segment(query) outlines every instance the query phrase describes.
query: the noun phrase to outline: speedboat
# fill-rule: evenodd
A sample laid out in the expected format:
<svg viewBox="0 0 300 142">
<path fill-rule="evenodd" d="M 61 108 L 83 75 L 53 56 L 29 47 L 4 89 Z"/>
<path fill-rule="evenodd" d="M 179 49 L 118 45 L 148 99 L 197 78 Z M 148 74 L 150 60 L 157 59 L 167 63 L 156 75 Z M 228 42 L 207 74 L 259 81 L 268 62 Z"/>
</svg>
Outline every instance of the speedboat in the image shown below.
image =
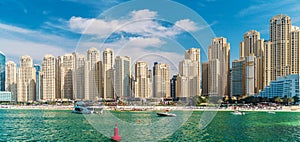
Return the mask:
<svg viewBox="0 0 300 142">
<path fill-rule="evenodd" d="M 166 117 L 176 117 L 176 114 L 171 113 L 167 112 L 157 112 L 158 117 L 159 116 Z"/>
<path fill-rule="evenodd" d="M 266 113 L 272 114 L 276 114 L 276 112 L 274 111 L 269 111 Z"/>
<path fill-rule="evenodd" d="M 75 106 L 73 111 L 72 112 L 72 113 L 85 114 L 92 114 L 93 112 L 93 111 L 88 109 L 87 107 L 79 106 Z"/>
<path fill-rule="evenodd" d="M 234 115 L 245 115 L 245 112 L 243 112 L 235 110 L 234 112 L 230 112 Z"/>
</svg>

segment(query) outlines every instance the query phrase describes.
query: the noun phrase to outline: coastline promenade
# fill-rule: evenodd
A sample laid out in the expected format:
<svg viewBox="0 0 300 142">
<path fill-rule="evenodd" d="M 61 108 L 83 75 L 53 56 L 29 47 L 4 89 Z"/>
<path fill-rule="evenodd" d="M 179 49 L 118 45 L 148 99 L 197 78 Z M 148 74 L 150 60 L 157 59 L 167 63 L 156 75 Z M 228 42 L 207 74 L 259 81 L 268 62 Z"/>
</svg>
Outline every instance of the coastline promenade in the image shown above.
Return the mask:
<svg viewBox="0 0 300 142">
<path fill-rule="evenodd" d="M 105 110 L 116 111 L 162 111 L 166 110 L 173 111 L 171 110 L 180 111 L 232 111 L 237 110 L 242 111 L 246 111 L 251 112 L 249 111 L 262 112 L 270 111 L 281 112 L 300 112 L 300 107 L 299 105 L 297 106 L 283 106 L 279 108 L 272 107 L 258 108 L 256 107 L 252 108 L 232 107 L 225 108 L 223 107 L 206 107 L 186 106 L 100 106 L 101 107 Z M 13 105 L 0 105 L 0 109 L 21 109 L 42 110 L 73 110 L 75 106 L 71 105 L 66 106 L 48 105 L 26 106 Z M 99 106 L 95 106 L 95 108 L 99 107 Z"/>
</svg>

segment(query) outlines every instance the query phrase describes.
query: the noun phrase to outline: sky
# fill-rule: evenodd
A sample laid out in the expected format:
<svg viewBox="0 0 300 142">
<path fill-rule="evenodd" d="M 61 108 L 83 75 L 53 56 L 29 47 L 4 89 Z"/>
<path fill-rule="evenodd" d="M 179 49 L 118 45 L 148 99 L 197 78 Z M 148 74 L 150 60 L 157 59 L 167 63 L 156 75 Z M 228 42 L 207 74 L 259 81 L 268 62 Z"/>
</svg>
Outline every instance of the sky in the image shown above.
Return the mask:
<svg viewBox="0 0 300 142">
<path fill-rule="evenodd" d="M 269 20 L 274 16 L 278 14 L 285 14 L 291 17 L 293 25 L 300 26 L 300 3 L 296 0 L 290 0 L 286 1 L 278 0 L 271 1 L 267 0 L 197 0 L 199 1 L 191 0 L 162 1 L 155 0 L 157 3 L 139 0 L 135 1 L 111 0 L 29 0 L 2 0 L 0 3 L 0 50 L 6 55 L 7 59 L 18 63 L 21 55 L 29 55 L 33 58 L 35 63 L 41 63 L 45 54 L 51 54 L 55 56 L 59 56 L 76 51 L 83 54 L 91 47 L 95 47 L 101 50 L 108 47 L 116 50 L 115 55 L 124 55 L 132 56 L 133 61 L 140 60 L 147 60 L 166 61 L 175 66 L 183 58 L 184 50 L 194 47 L 201 48 L 201 61 L 207 61 L 207 47 L 212 37 L 225 37 L 231 46 L 231 61 L 239 58 L 239 44 L 243 39 L 243 34 L 250 30 L 258 30 L 261 34 L 261 38 L 268 40 L 269 36 Z"/>
</svg>

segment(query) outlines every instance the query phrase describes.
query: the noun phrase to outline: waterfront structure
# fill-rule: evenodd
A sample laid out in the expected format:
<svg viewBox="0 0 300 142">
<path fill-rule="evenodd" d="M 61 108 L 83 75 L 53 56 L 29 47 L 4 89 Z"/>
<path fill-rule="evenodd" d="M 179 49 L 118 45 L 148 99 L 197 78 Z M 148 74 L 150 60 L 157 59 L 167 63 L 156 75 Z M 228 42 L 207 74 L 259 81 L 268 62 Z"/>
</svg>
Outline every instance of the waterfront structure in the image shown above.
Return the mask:
<svg viewBox="0 0 300 142">
<path fill-rule="evenodd" d="M 290 35 L 291 55 L 291 74 L 300 74 L 300 31 L 299 27 L 295 26 L 292 26 Z"/>
<path fill-rule="evenodd" d="M 159 63 L 155 62 L 153 68 L 153 97 L 156 98 L 169 98 L 171 97 L 170 92 L 170 79 L 169 81 L 170 75 L 170 66 L 167 64 Z"/>
<path fill-rule="evenodd" d="M 134 89 L 135 89 L 134 93 L 134 97 L 137 98 L 149 98 L 153 96 L 151 96 L 152 90 L 151 81 L 152 76 L 151 75 L 151 70 L 148 70 L 148 66 L 146 62 L 140 61 L 139 61 L 135 63 L 135 85 Z"/>
<path fill-rule="evenodd" d="M 5 91 L 11 92 L 11 96 L 13 101 L 16 101 L 17 93 L 17 69 L 16 64 L 12 61 L 8 61 L 7 63 L 6 61 L 5 67 L 6 65 L 5 70 L 6 70 L 5 73 L 6 78 L 5 79 Z"/>
<path fill-rule="evenodd" d="M 55 77 L 55 62 L 56 64 L 55 57 L 52 55 L 45 55 L 43 59 L 41 72 L 42 76 L 42 94 L 41 99 L 45 101 L 54 101 L 56 98 L 56 91 L 55 84 L 56 86 Z"/>
<path fill-rule="evenodd" d="M 290 34 L 292 23 L 292 22 L 289 16 L 281 14 L 274 16 L 270 21 L 270 32 L 271 52 L 271 80 L 276 80 L 277 77 L 281 76 L 285 76 L 289 74 L 290 74 L 291 66 L 291 59 L 290 38 Z"/>
<path fill-rule="evenodd" d="M 201 76 L 200 61 L 200 49 L 196 48 L 191 48 L 185 51 L 185 59 L 189 59 L 193 61 L 197 62 L 197 69 L 198 75 L 197 73 L 198 79 L 198 84 L 197 91 L 197 95 L 200 95 L 201 93 L 201 85 L 200 87 L 201 81 Z"/>
<path fill-rule="evenodd" d="M 208 54 L 209 70 L 211 74 L 209 75 L 208 80 L 209 95 L 227 96 L 230 95 L 230 71 L 229 73 L 230 65 L 230 44 L 228 43 L 226 38 L 222 37 L 217 37 L 219 38 L 213 38 L 211 44 L 208 49 Z"/>
<path fill-rule="evenodd" d="M 5 66 L 6 58 L 4 54 L 4 52 L 3 54 L 0 50 L 0 91 L 4 91 L 5 89 Z"/>
<path fill-rule="evenodd" d="M 103 52 L 103 79 L 104 95 L 104 99 L 115 99 L 114 88 L 114 57 L 114 53 L 112 49 L 106 48 Z"/>
<path fill-rule="evenodd" d="M 36 77 L 36 100 L 39 101 L 41 100 L 41 93 L 39 92 L 41 92 L 40 88 L 43 88 L 39 85 L 41 84 L 40 81 L 41 83 L 40 76 L 41 66 L 37 64 L 34 64 L 34 66 L 36 73 L 35 71 Z"/>
<path fill-rule="evenodd" d="M 173 75 L 173 76 L 170 80 L 170 94 L 173 99 L 175 99 L 177 97 L 176 92 L 177 92 L 176 87 L 177 89 L 176 85 L 177 87 L 177 76 L 179 75 Z"/>
<path fill-rule="evenodd" d="M 284 97 L 291 98 L 295 96 L 299 97 L 300 99 L 299 88 L 299 74 L 290 74 L 292 75 L 278 77 L 277 80 L 272 81 L 270 82 L 270 86 L 267 86 L 263 89 L 265 90 L 260 91 L 259 96 L 265 98 L 263 97 L 271 98 L 278 97 L 282 98 Z"/>
<path fill-rule="evenodd" d="M 13 97 L 12 92 L 6 91 L 0 91 L 0 102 L 8 102 L 15 101 Z"/>
<path fill-rule="evenodd" d="M 232 63 L 231 83 L 232 84 L 231 87 L 232 96 L 240 97 L 244 97 L 246 93 L 245 92 L 245 79 L 246 81 L 245 76 L 246 73 L 245 68 L 245 60 L 243 59 L 239 59 L 241 60 L 234 60 Z"/>
<path fill-rule="evenodd" d="M 177 78 L 178 84 L 178 86 L 176 90 L 178 90 L 176 94 L 177 94 L 177 97 L 182 98 L 189 98 L 198 95 L 198 90 L 199 86 L 198 77 L 198 63 L 199 62 L 188 59 L 185 59 L 179 63 L 179 74 Z"/>
<path fill-rule="evenodd" d="M 131 96 L 130 91 L 131 93 L 131 84 L 130 86 L 131 78 L 131 58 L 128 56 L 117 56 L 115 59 L 115 79 L 114 83 L 115 93 L 117 97 L 126 98 L 130 97 Z"/>
<path fill-rule="evenodd" d="M 74 68 L 73 75 L 73 86 L 74 100 L 84 100 L 85 98 L 85 67 L 86 59 L 84 55 L 74 52 L 72 53 L 73 57 Z"/>
<path fill-rule="evenodd" d="M 202 80 L 201 84 L 202 86 L 202 91 L 201 95 L 204 96 L 208 96 L 209 90 L 208 92 L 208 87 L 209 83 L 208 85 L 209 70 L 209 62 L 203 62 L 202 65 L 202 69 L 201 67 L 202 71 L 202 78 L 201 76 Z"/>
<path fill-rule="evenodd" d="M 20 67 L 18 71 L 18 75 L 17 96 L 17 101 L 20 102 L 31 102 L 35 101 L 35 87 L 36 89 L 35 82 L 36 80 L 35 69 L 33 66 L 33 61 L 31 57 L 27 55 L 20 57 Z"/>
<path fill-rule="evenodd" d="M 63 57 L 62 63 L 61 66 L 61 76 L 60 74 L 61 78 L 61 97 L 63 99 L 69 99 L 73 100 L 75 97 L 73 95 L 73 75 L 74 61 L 73 57 L 74 58 L 72 54 L 65 54 Z"/>
</svg>

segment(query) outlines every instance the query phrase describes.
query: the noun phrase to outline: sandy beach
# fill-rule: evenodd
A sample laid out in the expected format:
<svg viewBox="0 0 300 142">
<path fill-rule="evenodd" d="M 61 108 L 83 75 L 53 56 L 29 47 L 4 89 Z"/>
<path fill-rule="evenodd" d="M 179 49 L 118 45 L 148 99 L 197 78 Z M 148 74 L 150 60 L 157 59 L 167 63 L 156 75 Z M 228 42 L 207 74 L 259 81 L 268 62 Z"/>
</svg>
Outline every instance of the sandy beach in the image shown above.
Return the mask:
<svg viewBox="0 0 300 142">
<path fill-rule="evenodd" d="M 232 111 L 236 110 L 243 111 L 252 112 L 250 111 L 263 112 L 273 111 L 278 112 L 300 112 L 300 106 L 283 106 L 279 108 L 275 109 L 274 107 L 270 108 L 236 108 L 230 107 L 226 108 L 206 107 L 183 106 L 101 106 L 105 109 L 103 110 L 122 111 L 159 111 L 168 110 L 173 111 L 171 110 L 182 111 Z M 73 110 L 74 106 L 73 105 L 65 106 L 49 105 L 29 106 L 8 105 L 0 105 L 0 109 L 27 109 L 48 110 Z"/>
</svg>

